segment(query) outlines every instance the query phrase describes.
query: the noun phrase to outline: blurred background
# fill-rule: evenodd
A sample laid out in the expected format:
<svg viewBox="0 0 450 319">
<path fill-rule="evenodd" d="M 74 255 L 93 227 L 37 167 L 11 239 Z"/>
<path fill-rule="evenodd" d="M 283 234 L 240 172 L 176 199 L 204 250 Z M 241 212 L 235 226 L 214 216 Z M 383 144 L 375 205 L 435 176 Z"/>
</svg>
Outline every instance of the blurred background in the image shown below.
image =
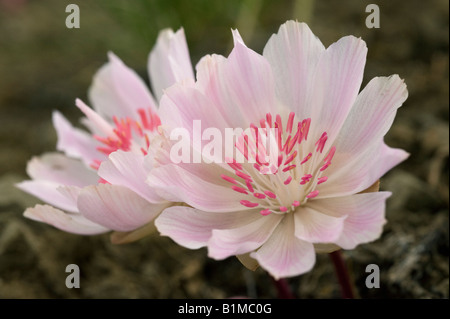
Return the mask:
<svg viewBox="0 0 450 319">
<path fill-rule="evenodd" d="M 260 53 L 269 37 L 288 19 L 306 22 L 326 46 L 349 34 L 364 38 L 369 49 L 363 86 L 374 76 L 396 74 L 405 79 L 410 94 L 385 139 L 388 145 L 405 149 L 412 154 L 409 159 L 391 171 L 382 179 L 381 188 L 394 192 L 387 205 L 387 224 L 380 240 L 343 252 L 359 297 L 364 298 L 449 298 L 449 280 L 448 162 L 449 154 L 449 50 L 449 2 L 445 0 L 419 1 L 315 1 L 229 0 L 225 1 L 185 0 L 101 0 L 97 1 L 27 0 L 0 0 L 0 298 L 223 298 L 246 295 L 255 298 L 276 298 L 277 294 L 268 275 L 260 269 L 254 272 L 247 270 L 234 258 L 216 261 L 207 258 L 205 249 L 191 251 L 178 246 L 169 239 L 152 236 L 135 243 L 119 246 L 111 245 L 108 235 L 85 237 L 65 233 L 50 226 L 25 219 L 22 214 L 26 207 L 34 206 L 38 200 L 14 188 L 14 184 L 26 178 L 26 164 L 30 157 L 55 150 L 56 136 L 51 121 L 52 110 L 58 109 L 76 125 L 81 115 L 73 101 L 78 97 L 87 102 L 87 90 L 96 71 L 107 59 L 107 52 L 111 50 L 148 82 L 146 71 L 147 58 L 160 29 L 184 27 L 193 64 L 203 55 L 213 53 L 228 55 L 232 46 L 231 28 L 238 28 L 247 45 Z M 341 293 L 328 255 L 320 255 L 313 270 L 304 275 L 287 280 L 298 298 L 339 298 Z M 365 287 L 366 266 L 373 263 L 379 265 L 381 277 L 379 290 Z M 77 264 L 81 271 L 80 289 L 68 289 L 65 285 L 67 264 Z M 80 29 L 66 29 L 66 5 L 76 3 L 80 9 Z M 376 3 L 380 9 L 380 28 L 366 28 L 366 5 Z"/>
</svg>

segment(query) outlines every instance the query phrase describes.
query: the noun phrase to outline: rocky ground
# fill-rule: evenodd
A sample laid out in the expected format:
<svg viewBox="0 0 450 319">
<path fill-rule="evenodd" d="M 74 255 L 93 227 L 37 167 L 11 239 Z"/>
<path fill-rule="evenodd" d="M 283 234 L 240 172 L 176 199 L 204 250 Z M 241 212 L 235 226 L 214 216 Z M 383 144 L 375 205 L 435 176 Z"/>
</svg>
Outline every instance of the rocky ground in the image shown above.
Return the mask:
<svg viewBox="0 0 450 319">
<path fill-rule="evenodd" d="M 276 294 L 270 278 L 260 269 L 254 272 L 244 269 L 234 257 L 220 262 L 208 259 L 204 249 L 193 251 L 176 246 L 170 239 L 152 236 L 135 243 L 119 246 L 110 244 L 108 235 L 85 237 L 65 233 L 46 225 L 25 219 L 22 214 L 26 207 L 33 206 L 38 200 L 14 188 L 14 184 L 26 178 L 25 165 L 32 156 L 55 150 L 56 137 L 50 121 L 52 109 L 58 109 L 75 123 L 80 115 L 72 103 L 77 96 L 84 99 L 93 74 L 106 60 L 106 51 L 112 50 L 145 77 L 146 57 L 160 28 L 170 26 L 174 28 L 184 25 L 194 63 L 204 54 L 212 52 L 228 55 L 231 40 L 230 27 L 238 27 L 249 46 L 260 52 L 265 42 L 284 20 L 293 18 L 309 22 L 314 33 L 327 45 L 348 34 L 360 36 L 366 41 L 369 49 L 364 84 L 377 75 L 399 74 L 408 85 L 409 98 L 399 112 L 392 128 L 386 137 L 387 145 L 403 148 L 412 154 L 409 159 L 391 171 L 382 180 L 380 188 L 394 192 L 387 205 L 387 224 L 380 240 L 343 252 L 359 297 L 366 298 L 449 298 L 449 203 L 448 172 L 449 144 L 448 63 L 448 1 L 377 1 L 382 16 L 380 29 L 369 29 L 365 27 L 367 1 L 275 1 L 247 1 L 245 6 L 236 1 L 217 2 L 217 7 L 207 6 L 205 1 L 174 2 L 152 1 L 137 1 L 132 6 L 121 0 L 81 5 L 81 29 L 65 29 L 65 1 L 14 1 L 0 0 L 0 298 L 223 298 L 242 295 L 259 298 L 275 298 Z M 339 298 L 339 288 L 328 255 L 320 255 L 312 272 L 287 280 L 298 298 Z M 365 285 L 367 264 L 376 264 L 380 267 L 381 285 L 379 289 L 368 289 Z M 81 271 L 80 289 L 68 289 L 65 285 L 67 264 L 77 264 Z"/>
</svg>

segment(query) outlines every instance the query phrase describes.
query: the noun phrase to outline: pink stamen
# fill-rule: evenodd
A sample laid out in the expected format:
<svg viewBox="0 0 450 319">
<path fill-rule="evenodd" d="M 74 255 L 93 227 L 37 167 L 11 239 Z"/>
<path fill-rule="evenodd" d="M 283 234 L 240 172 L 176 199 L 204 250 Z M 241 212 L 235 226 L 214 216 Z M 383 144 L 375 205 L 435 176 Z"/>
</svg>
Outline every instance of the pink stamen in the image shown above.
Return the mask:
<svg viewBox="0 0 450 319">
<path fill-rule="evenodd" d="M 278 161 L 277 165 L 278 167 L 281 166 L 283 159 L 283 155 L 281 154 L 279 155 L 278 156 Z"/>
<path fill-rule="evenodd" d="M 251 184 L 251 180 L 246 180 L 246 185 L 248 190 L 253 193 L 254 191 L 254 189 Z"/>
<path fill-rule="evenodd" d="M 266 197 L 267 196 L 261 193 L 253 193 L 253 195 L 257 198 L 261 199 L 265 199 Z"/>
<path fill-rule="evenodd" d="M 151 127 L 148 121 L 145 110 L 141 108 L 137 110 L 140 117 L 141 122 L 144 128 L 150 130 Z"/>
<path fill-rule="evenodd" d="M 258 203 L 254 203 L 247 200 L 241 200 L 240 203 L 241 205 L 251 208 L 259 206 L 259 204 Z"/>
<path fill-rule="evenodd" d="M 266 216 L 270 214 L 271 213 L 270 209 L 263 209 L 265 210 L 261 210 L 260 213 L 261 215 Z"/>
<path fill-rule="evenodd" d="M 231 184 L 236 184 L 237 186 L 238 182 L 235 179 L 226 175 L 222 174 L 221 173 L 221 178 L 228 182 L 233 183 Z"/>
<path fill-rule="evenodd" d="M 280 129 L 279 130 L 279 134 L 281 134 L 283 130 L 282 124 L 281 117 L 278 113 L 276 116 L 276 128 Z"/>
<path fill-rule="evenodd" d="M 286 167 L 281 171 L 286 172 L 295 168 L 296 167 L 295 163 L 294 165 L 289 165 L 291 166 Z"/>
<path fill-rule="evenodd" d="M 322 136 L 319 139 L 315 144 L 317 146 L 316 151 L 322 153 L 323 150 L 328 137 L 326 132 L 323 132 Z"/>
<path fill-rule="evenodd" d="M 317 190 L 310 192 L 306 197 L 310 199 L 316 197 L 319 193 L 319 191 Z"/>
<path fill-rule="evenodd" d="M 297 151 L 293 151 L 295 152 L 293 153 L 288 157 L 284 163 L 284 165 L 286 165 L 293 161 L 297 155 Z"/>
<path fill-rule="evenodd" d="M 266 116 L 266 120 L 268 124 L 268 125 L 271 129 L 272 125 L 272 117 L 271 113 L 267 113 Z"/>
<path fill-rule="evenodd" d="M 292 180 L 292 177 L 290 176 L 284 181 L 284 185 L 288 185 Z"/>
<path fill-rule="evenodd" d="M 293 112 L 292 111 L 289 115 L 288 121 L 287 123 L 286 132 L 291 133 L 292 133 L 292 129 L 295 113 Z"/>
<path fill-rule="evenodd" d="M 336 148 L 334 145 L 330 150 L 328 154 L 324 159 L 324 160 L 325 163 L 330 162 L 331 164 L 331 161 L 334 156 L 336 149 Z"/>
<path fill-rule="evenodd" d="M 298 201 L 293 201 L 292 206 L 296 207 L 300 206 L 300 202 Z"/>
<path fill-rule="evenodd" d="M 237 171 L 236 169 L 235 174 L 245 180 L 250 180 L 250 181 L 252 180 L 251 176 L 242 172 L 238 170 Z"/>
<path fill-rule="evenodd" d="M 236 162 L 236 160 L 232 158 L 226 157 L 225 160 L 226 162 L 232 169 L 237 170 L 242 170 L 242 168 L 243 168 L 241 164 Z"/>
<path fill-rule="evenodd" d="M 312 153 L 309 153 L 302 161 L 300 164 L 301 165 L 305 163 L 312 157 Z"/>
<path fill-rule="evenodd" d="M 232 189 L 237 192 L 245 194 L 249 194 L 248 193 L 244 188 L 237 186 L 232 186 Z"/>
<path fill-rule="evenodd" d="M 306 119 L 302 121 L 303 131 L 302 130 L 304 139 L 306 141 L 308 136 L 311 120 L 309 117 L 308 119 Z"/>
<path fill-rule="evenodd" d="M 286 212 L 288 210 L 286 206 L 280 206 L 279 208 L 281 212 Z"/>
<path fill-rule="evenodd" d="M 276 195 L 270 191 L 266 190 L 265 189 L 264 194 L 265 194 L 269 197 L 273 199 L 277 198 L 276 197 Z"/>
<path fill-rule="evenodd" d="M 305 174 L 302 178 L 301 176 L 302 181 L 299 183 L 302 185 L 307 184 L 305 183 L 309 182 L 312 177 L 312 175 L 310 174 Z"/>
<path fill-rule="evenodd" d="M 318 183 L 316 184 L 320 184 L 326 182 L 328 178 L 329 177 L 325 176 L 323 177 L 322 177 L 318 179 Z"/>
<path fill-rule="evenodd" d="M 332 162 L 328 162 L 324 164 L 320 169 L 320 171 L 323 171 L 328 168 L 328 167 L 331 163 Z"/>
</svg>

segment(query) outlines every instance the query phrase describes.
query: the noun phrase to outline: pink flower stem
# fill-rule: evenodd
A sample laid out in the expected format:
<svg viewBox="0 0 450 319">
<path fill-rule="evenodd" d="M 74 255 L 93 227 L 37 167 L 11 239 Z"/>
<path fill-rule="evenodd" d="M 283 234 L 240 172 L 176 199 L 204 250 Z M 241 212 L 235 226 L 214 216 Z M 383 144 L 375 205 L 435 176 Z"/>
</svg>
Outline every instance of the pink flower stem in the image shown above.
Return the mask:
<svg viewBox="0 0 450 319">
<path fill-rule="evenodd" d="M 291 290 L 291 289 L 288 282 L 283 278 L 277 280 L 272 277 L 271 277 L 276 288 L 278 293 L 278 299 L 295 299 L 295 297 Z"/>
<path fill-rule="evenodd" d="M 330 257 L 334 265 L 335 272 L 338 279 L 340 285 L 342 298 L 347 299 L 354 299 L 354 293 L 353 288 L 347 268 L 344 260 L 342 256 L 341 249 L 328 254 Z"/>
</svg>

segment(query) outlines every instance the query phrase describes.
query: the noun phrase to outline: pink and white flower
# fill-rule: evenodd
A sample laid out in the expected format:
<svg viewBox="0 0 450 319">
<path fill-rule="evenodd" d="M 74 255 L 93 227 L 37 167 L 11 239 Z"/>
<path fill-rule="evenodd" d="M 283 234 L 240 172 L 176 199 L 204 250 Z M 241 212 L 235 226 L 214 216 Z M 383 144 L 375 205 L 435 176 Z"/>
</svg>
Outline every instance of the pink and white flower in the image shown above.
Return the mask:
<svg viewBox="0 0 450 319">
<path fill-rule="evenodd" d="M 85 115 L 82 121 L 90 132 L 73 127 L 59 112 L 53 112 L 53 121 L 58 137 L 57 149 L 63 153 L 50 153 L 33 159 L 28 163 L 27 172 L 32 179 L 18 184 L 19 188 L 41 199 L 50 205 L 38 205 L 25 211 L 24 215 L 31 219 L 47 223 L 68 232 L 87 235 L 102 233 L 112 230 L 117 231 L 115 241 L 120 242 L 134 240 L 144 235 L 152 225 L 151 221 L 165 208 L 172 204 L 157 194 L 145 181 L 148 173 L 164 153 L 164 149 L 168 144 L 160 119 L 157 105 L 164 89 L 178 81 L 193 81 L 194 76 L 183 28 L 175 32 L 168 29 L 160 33 L 155 47 L 150 53 L 148 62 L 149 74 L 155 97 L 150 92 L 143 80 L 112 53 L 108 53 L 109 61 L 95 75 L 88 95 L 95 109 L 90 108 L 80 100 L 76 99 L 76 105 Z"/>
<path fill-rule="evenodd" d="M 161 234 L 170 237 L 179 244 L 191 249 L 207 246 L 209 256 L 218 260 L 237 255 L 245 264 L 258 263 L 276 278 L 294 276 L 310 271 L 315 262 L 315 252 L 332 247 L 350 249 L 379 238 L 385 221 L 385 204 L 390 192 L 361 193 L 377 182 L 382 175 L 409 156 L 405 151 L 388 147 L 383 139 L 393 122 L 397 110 L 407 98 L 406 85 L 397 75 L 373 78 L 360 93 L 367 51 L 365 41 L 348 35 L 326 48 L 305 24 L 289 21 L 281 26 L 278 32 L 271 37 L 261 55 L 246 47 L 238 32 L 233 30 L 234 48 L 227 58 L 217 55 L 205 56 L 197 66 L 197 79 L 195 83 L 178 83 L 168 89 L 160 102 L 161 121 L 172 127 L 183 127 L 192 133 L 194 120 L 201 120 L 204 127 L 214 127 L 223 131 L 227 128 L 274 128 L 278 129 L 277 144 L 279 150 L 278 169 L 269 174 L 263 172 L 264 163 L 239 162 L 228 158 L 221 163 L 181 164 L 172 163 L 152 169 L 147 182 L 166 198 L 186 202 L 189 206 L 173 206 L 168 208 L 154 221 Z M 242 146 L 237 142 L 235 147 L 242 150 Z"/>
</svg>

